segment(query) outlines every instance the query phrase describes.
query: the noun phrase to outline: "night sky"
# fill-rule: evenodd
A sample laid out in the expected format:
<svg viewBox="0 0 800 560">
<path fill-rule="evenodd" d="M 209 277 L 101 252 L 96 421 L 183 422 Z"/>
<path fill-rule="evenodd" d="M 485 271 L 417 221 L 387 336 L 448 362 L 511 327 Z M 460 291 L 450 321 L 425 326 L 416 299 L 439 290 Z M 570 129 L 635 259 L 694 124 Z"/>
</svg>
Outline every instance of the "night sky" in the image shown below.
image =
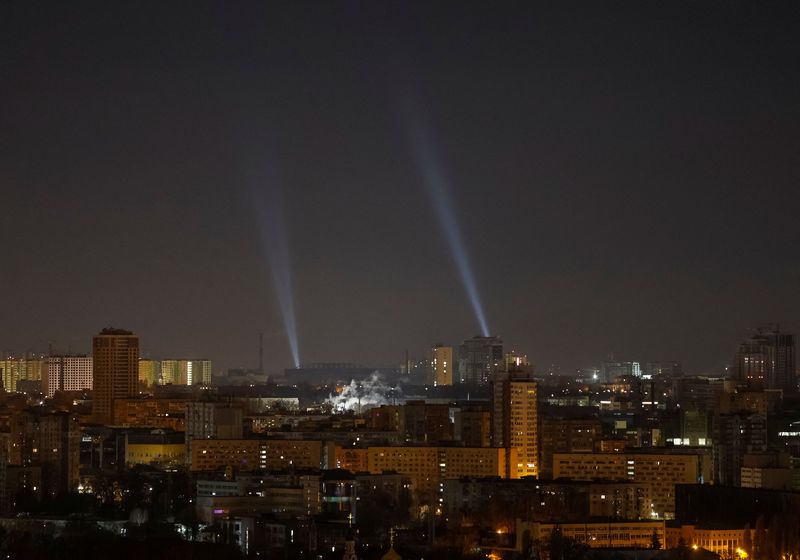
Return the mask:
<svg viewBox="0 0 800 560">
<path fill-rule="evenodd" d="M 559 8 L 506 3 L 292 2 L 191 2 L 3 3 L 0 7 L 0 244 L 0 350 L 90 350 L 91 335 L 108 325 L 136 331 L 145 356 L 206 356 L 216 369 L 256 366 L 258 331 L 265 332 L 265 364 L 272 372 L 292 364 L 268 256 L 275 228 L 260 222 L 272 216 L 283 222 L 291 276 L 301 361 L 349 361 L 378 366 L 399 363 L 406 348 L 419 357 L 432 342 L 455 343 L 480 332 L 409 137 L 409 114 L 427 127 L 434 157 L 442 171 L 491 331 L 528 356 L 540 371 L 555 362 L 567 370 L 598 363 L 609 355 L 644 361 L 675 359 L 696 373 L 722 368 L 751 328 L 779 320 L 790 332 L 800 324 L 800 7 L 797 3 L 663 2 L 594 2 Z"/>
</svg>

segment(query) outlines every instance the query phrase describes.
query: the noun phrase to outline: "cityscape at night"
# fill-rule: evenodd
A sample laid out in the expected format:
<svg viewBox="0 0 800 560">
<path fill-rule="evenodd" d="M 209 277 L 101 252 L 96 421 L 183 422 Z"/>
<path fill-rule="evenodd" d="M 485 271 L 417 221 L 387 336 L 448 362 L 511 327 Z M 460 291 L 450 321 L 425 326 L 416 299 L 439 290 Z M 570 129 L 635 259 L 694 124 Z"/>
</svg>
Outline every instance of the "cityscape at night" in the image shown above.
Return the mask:
<svg viewBox="0 0 800 560">
<path fill-rule="evenodd" d="M 76 560 L 800 560 L 800 378 L 795 349 L 800 310 L 800 4 L 789 2 L 299 2 L 1 2 L 0 306 L 0 559 Z"/>
</svg>

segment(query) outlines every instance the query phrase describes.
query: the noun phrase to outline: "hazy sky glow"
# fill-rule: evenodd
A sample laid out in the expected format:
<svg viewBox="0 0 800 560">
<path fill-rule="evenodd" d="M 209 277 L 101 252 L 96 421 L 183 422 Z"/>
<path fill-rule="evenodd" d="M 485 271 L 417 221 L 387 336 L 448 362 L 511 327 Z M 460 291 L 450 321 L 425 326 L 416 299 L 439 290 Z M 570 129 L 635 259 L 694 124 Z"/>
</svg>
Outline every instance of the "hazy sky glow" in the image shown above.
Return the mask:
<svg viewBox="0 0 800 560">
<path fill-rule="evenodd" d="M 406 349 L 420 357 L 431 342 L 455 343 L 482 330 L 458 270 L 471 270 L 490 329 L 542 368 L 554 362 L 570 369 L 597 363 L 610 354 L 644 361 L 678 359 L 694 372 L 722 367 L 750 328 L 777 320 L 796 332 L 798 321 L 800 181 L 800 7 L 795 3 L 588 3 L 563 8 L 477 3 L 107 3 L 17 3 L 0 5 L 3 85 L 0 89 L 0 248 L 2 252 L 0 350 L 90 349 L 91 336 L 108 324 L 138 332 L 145 356 L 209 356 L 218 368 L 257 365 L 259 331 L 265 332 L 265 365 L 274 372 L 294 362 L 275 288 L 292 290 L 301 361 L 349 361 L 375 365 L 399 363 Z M 405 129 L 398 87 L 413 88 L 433 145 L 430 155 L 444 178 L 460 242 L 447 238 Z M 274 276 L 251 189 L 268 152 L 280 169 L 287 276 Z M 453 265 L 459 242 L 470 262 Z"/>
</svg>

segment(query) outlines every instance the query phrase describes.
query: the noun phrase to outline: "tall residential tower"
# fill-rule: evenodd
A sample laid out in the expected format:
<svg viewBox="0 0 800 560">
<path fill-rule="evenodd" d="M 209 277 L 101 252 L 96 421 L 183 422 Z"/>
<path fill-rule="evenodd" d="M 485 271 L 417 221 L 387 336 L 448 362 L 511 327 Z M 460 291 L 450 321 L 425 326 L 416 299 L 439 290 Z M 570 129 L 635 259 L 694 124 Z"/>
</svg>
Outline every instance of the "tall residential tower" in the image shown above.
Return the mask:
<svg viewBox="0 0 800 560">
<path fill-rule="evenodd" d="M 138 337 L 129 331 L 111 328 L 106 328 L 93 338 L 93 418 L 95 422 L 106 424 L 114 424 L 114 400 L 134 397 L 138 391 L 139 341 Z"/>
<path fill-rule="evenodd" d="M 756 335 L 740 345 L 734 359 L 733 370 L 734 375 L 742 382 L 752 387 L 772 389 L 783 389 L 785 393 L 797 393 L 797 384 L 794 335 L 782 332 L 777 328 L 772 331 L 759 330 Z"/>
<path fill-rule="evenodd" d="M 463 384 L 486 385 L 492 378 L 494 373 L 502 371 L 504 358 L 503 353 L 503 344 L 500 338 L 496 336 L 476 336 L 462 342 L 459 351 L 459 380 Z"/>
<path fill-rule="evenodd" d="M 538 384 L 533 380 L 531 371 L 513 371 L 509 372 L 497 372 L 491 382 L 491 398 L 492 402 L 491 415 L 492 445 L 506 450 L 506 478 L 519 478 L 523 476 L 538 476 L 539 471 L 538 428 Z"/>
<path fill-rule="evenodd" d="M 453 384 L 453 348 L 450 346 L 445 346 L 438 344 L 431 348 L 429 369 L 428 384 L 435 386 L 444 386 Z"/>
</svg>

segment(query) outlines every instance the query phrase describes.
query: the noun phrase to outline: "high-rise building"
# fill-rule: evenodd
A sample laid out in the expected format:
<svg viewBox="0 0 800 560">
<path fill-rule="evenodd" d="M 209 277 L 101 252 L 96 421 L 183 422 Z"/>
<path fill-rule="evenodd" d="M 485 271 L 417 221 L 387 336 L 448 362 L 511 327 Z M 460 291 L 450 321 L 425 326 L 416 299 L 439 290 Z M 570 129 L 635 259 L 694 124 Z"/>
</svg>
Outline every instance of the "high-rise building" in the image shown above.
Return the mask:
<svg viewBox="0 0 800 560">
<path fill-rule="evenodd" d="M 760 328 L 756 335 L 740 345 L 734 359 L 733 373 L 736 378 L 750 386 L 772 389 L 781 389 L 787 393 L 797 393 L 797 383 L 794 335 L 782 333 L 778 327 L 773 331 L 765 331 Z"/>
<path fill-rule="evenodd" d="M 739 486 L 741 481 L 741 471 L 744 455 L 748 453 L 762 453 L 766 451 L 768 440 L 767 419 L 766 415 L 745 411 L 741 411 L 736 413 L 716 414 L 713 420 L 713 446 L 715 471 L 714 476 L 718 484 L 734 486 Z"/>
<path fill-rule="evenodd" d="M 496 372 L 502 371 L 504 362 L 502 339 L 496 336 L 476 336 L 462 342 L 459 348 L 459 381 L 463 384 L 487 384 Z"/>
<path fill-rule="evenodd" d="M 139 342 L 138 336 L 129 331 L 111 328 L 106 328 L 93 338 L 93 418 L 96 422 L 106 424 L 114 424 L 116 420 L 114 416 L 114 403 L 116 399 L 133 397 L 138 391 L 138 376 Z"/>
<path fill-rule="evenodd" d="M 658 376 L 678 377 L 684 374 L 681 363 L 676 361 L 667 361 L 665 362 L 649 362 L 645 364 L 642 370 L 643 376 L 647 378 Z"/>
<path fill-rule="evenodd" d="M 450 346 L 445 346 L 438 344 L 431 348 L 430 366 L 428 380 L 428 384 L 435 386 L 453 385 L 453 348 Z"/>
<path fill-rule="evenodd" d="M 162 383 L 161 382 L 161 363 L 159 360 L 145 359 L 139 359 L 138 377 L 140 384 L 148 387 Z"/>
<path fill-rule="evenodd" d="M 609 361 L 602 364 L 600 376 L 600 381 L 607 383 L 613 382 L 615 378 L 620 377 L 632 376 L 639 377 L 642 375 L 641 366 L 639 362 L 629 361 L 620 362 L 614 361 Z"/>
<path fill-rule="evenodd" d="M 195 384 L 207 385 L 211 385 L 211 367 L 210 360 L 204 359 L 168 359 L 161 361 L 161 380 L 162 384 L 186 385 L 197 385 Z"/>
<path fill-rule="evenodd" d="M 539 477 L 545 479 L 552 479 L 553 469 L 553 454 L 558 453 L 590 452 L 594 451 L 595 443 L 602 438 L 602 424 L 597 415 L 586 411 L 587 407 L 558 407 L 545 405 L 545 409 L 541 411 L 540 432 L 540 454 Z"/>
<path fill-rule="evenodd" d="M 31 408 L 14 413 L 9 421 L 10 427 L 9 464 L 26 468 L 37 467 L 41 469 L 42 494 L 51 497 L 76 491 L 79 480 L 79 462 L 80 430 L 77 415 L 65 412 L 54 412 L 39 408 Z"/>
<path fill-rule="evenodd" d="M 513 350 L 504 354 L 504 371 L 522 371 L 532 367 L 529 362 L 526 355 L 517 352 Z"/>
<path fill-rule="evenodd" d="M 530 475 L 537 476 L 539 469 L 538 432 L 538 385 L 527 372 L 500 372 L 495 375 L 491 385 L 492 414 L 491 418 L 492 430 L 492 446 L 506 449 L 506 478 L 517 478 Z M 515 455 L 516 461 L 510 459 Z"/>
<path fill-rule="evenodd" d="M 0 360 L 0 378 L 3 388 L 7 392 L 14 392 L 18 391 L 17 383 L 20 381 L 41 381 L 44 360 L 37 358 L 24 358 L 8 357 Z"/>
<path fill-rule="evenodd" d="M 26 360 L 9 357 L 0 361 L 0 379 L 2 379 L 3 389 L 7 392 L 16 392 L 16 384 L 19 379 L 25 379 Z"/>
<path fill-rule="evenodd" d="M 52 397 L 56 391 L 77 391 L 93 388 L 93 358 L 83 355 L 54 355 L 46 358 L 42 378 L 42 392 L 48 397 Z"/>
</svg>

